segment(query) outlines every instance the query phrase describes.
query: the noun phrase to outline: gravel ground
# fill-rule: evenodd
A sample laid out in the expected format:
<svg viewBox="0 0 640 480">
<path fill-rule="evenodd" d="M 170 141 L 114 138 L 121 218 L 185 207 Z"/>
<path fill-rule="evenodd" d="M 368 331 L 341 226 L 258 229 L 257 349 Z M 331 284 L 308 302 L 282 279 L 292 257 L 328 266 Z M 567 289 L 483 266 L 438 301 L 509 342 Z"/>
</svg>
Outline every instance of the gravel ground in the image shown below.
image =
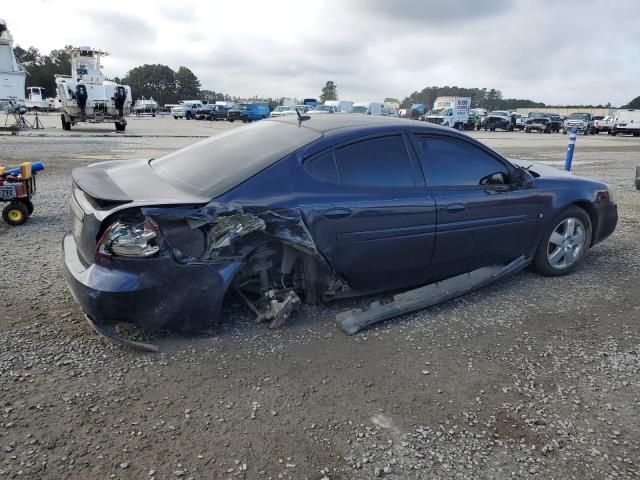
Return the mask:
<svg viewBox="0 0 640 480">
<path fill-rule="evenodd" d="M 34 216 L 21 228 L 0 224 L 0 286 L 0 478 L 241 479 L 503 479 L 510 478 L 577 479 L 640 478 L 640 306 L 640 258 L 637 253 L 640 230 L 640 193 L 632 187 L 633 170 L 640 161 L 639 139 L 607 136 L 577 138 L 574 173 L 603 180 L 612 185 L 621 216 L 615 235 L 591 250 L 579 270 L 567 277 L 549 279 L 527 271 L 460 299 L 380 325 L 348 338 L 336 327 L 335 313 L 375 300 L 370 298 L 305 308 L 285 327 L 274 331 L 253 323 L 239 305 L 226 306 L 226 321 L 215 334 L 190 338 L 167 336 L 154 338 L 162 352 L 148 355 L 109 344 L 88 328 L 66 288 L 61 273 L 60 240 L 68 228 L 68 201 L 71 169 L 100 159 L 153 157 L 193 142 L 200 136 L 231 127 L 225 123 L 176 121 L 161 118 L 132 120 L 125 135 L 114 135 L 104 126 L 90 126 L 69 135 L 53 127 L 29 136 L 0 136 L 0 163 L 13 164 L 25 159 L 44 159 L 47 170 L 40 176 Z M 509 157 L 561 162 L 566 148 L 566 135 L 473 132 L 475 136 Z"/>
</svg>

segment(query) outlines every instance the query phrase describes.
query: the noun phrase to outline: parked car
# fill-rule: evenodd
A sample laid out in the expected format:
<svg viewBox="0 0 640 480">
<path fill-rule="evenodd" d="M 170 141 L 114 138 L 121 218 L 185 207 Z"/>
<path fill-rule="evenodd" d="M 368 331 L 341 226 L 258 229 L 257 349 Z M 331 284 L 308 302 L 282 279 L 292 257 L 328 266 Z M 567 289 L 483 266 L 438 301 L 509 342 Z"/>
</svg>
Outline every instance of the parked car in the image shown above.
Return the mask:
<svg viewBox="0 0 640 480">
<path fill-rule="evenodd" d="M 292 117 L 273 119 L 225 132 L 156 159 L 110 161 L 74 169 L 71 200 L 72 230 L 63 240 L 64 274 L 71 293 L 97 329 L 126 321 L 142 327 L 194 331 L 208 329 L 218 321 L 224 296 L 231 288 L 261 319 L 282 320 L 301 300 L 310 303 L 352 296 L 405 289 L 519 259 L 544 275 L 564 275 L 575 270 L 592 247 L 614 232 L 618 211 L 607 185 L 530 161 L 511 161 L 462 132 L 430 124 L 380 116 L 343 115 L 315 115 L 302 122 Z"/>
<path fill-rule="evenodd" d="M 231 108 L 227 113 L 227 120 L 231 122 L 238 120 L 246 123 L 268 118 L 270 114 L 269 106 L 265 103 L 238 103 Z"/>
<path fill-rule="evenodd" d="M 307 113 L 310 114 L 331 114 L 336 113 L 338 112 L 337 107 L 331 105 L 327 105 L 321 104 L 322 105 L 317 105 L 313 109 L 308 111 Z"/>
<path fill-rule="evenodd" d="M 196 110 L 194 114 L 194 118 L 198 120 L 202 120 L 207 119 L 208 112 L 214 108 L 216 106 L 213 104 L 204 104 L 206 105 L 202 105 L 198 108 Z"/>
<path fill-rule="evenodd" d="M 613 125 L 611 129 L 611 135 L 624 134 L 622 133 L 631 134 L 635 136 L 640 136 L 640 110 L 629 109 L 625 110 L 619 110 L 616 114 Z"/>
<path fill-rule="evenodd" d="M 539 132 L 547 133 L 551 133 L 553 130 L 552 122 L 549 114 L 541 112 L 531 112 L 526 122 L 525 129 L 525 133 L 530 133 L 534 131 Z"/>
<path fill-rule="evenodd" d="M 271 112 L 270 116 L 273 117 L 277 117 L 293 115 L 297 115 L 295 108 L 296 107 L 290 106 L 278 106 Z M 303 114 L 303 111 L 299 112 Z"/>
<path fill-rule="evenodd" d="M 593 130 L 595 134 L 600 134 L 598 133 L 604 132 L 609 133 L 613 125 L 613 116 L 593 116 Z"/>
<path fill-rule="evenodd" d="M 514 127 L 512 116 L 511 112 L 507 111 L 492 111 L 484 118 L 482 126 L 486 132 L 487 130 L 494 131 L 497 129 L 501 129 L 507 131 L 513 131 Z"/>
<path fill-rule="evenodd" d="M 556 133 L 560 132 L 563 126 L 563 119 L 560 115 L 556 114 L 549 114 L 549 117 L 551 121 L 552 131 L 552 132 Z"/>
<path fill-rule="evenodd" d="M 588 113 L 582 113 L 576 112 L 571 114 L 564 121 L 562 133 L 565 134 L 573 128 L 577 129 L 578 133 L 582 133 L 585 135 L 593 134 L 593 123 L 592 114 Z"/>
<path fill-rule="evenodd" d="M 225 120 L 227 116 L 228 109 L 230 108 L 223 104 L 216 104 L 208 108 L 205 114 L 205 119 L 210 121 Z"/>
</svg>

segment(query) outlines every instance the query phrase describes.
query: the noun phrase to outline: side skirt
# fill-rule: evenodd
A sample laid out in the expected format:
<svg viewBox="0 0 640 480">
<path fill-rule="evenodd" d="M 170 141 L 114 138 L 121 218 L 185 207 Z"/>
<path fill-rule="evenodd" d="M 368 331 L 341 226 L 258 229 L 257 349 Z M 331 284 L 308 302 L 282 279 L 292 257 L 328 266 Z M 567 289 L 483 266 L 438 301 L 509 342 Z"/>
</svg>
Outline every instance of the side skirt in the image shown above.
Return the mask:
<svg viewBox="0 0 640 480">
<path fill-rule="evenodd" d="M 352 335 L 364 328 L 379 322 L 429 307 L 455 298 L 481 288 L 500 279 L 526 268 L 533 260 L 520 256 L 509 264 L 484 267 L 438 282 L 405 292 L 394 296 L 394 301 L 384 304 L 373 302 L 368 310 L 355 309 L 338 314 L 337 319 L 340 323 L 343 331 L 348 335 Z"/>
</svg>

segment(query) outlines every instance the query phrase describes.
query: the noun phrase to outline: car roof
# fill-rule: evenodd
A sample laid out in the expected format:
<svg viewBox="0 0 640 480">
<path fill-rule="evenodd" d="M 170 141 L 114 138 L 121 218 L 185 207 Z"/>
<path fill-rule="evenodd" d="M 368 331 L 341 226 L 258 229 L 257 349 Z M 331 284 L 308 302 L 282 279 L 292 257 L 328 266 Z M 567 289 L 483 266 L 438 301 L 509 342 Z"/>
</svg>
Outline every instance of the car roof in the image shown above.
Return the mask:
<svg viewBox="0 0 640 480">
<path fill-rule="evenodd" d="M 337 114 L 310 115 L 308 119 L 303 121 L 301 127 L 312 129 L 322 133 L 325 133 L 336 130 L 373 127 L 385 127 L 408 128 L 420 125 L 423 129 L 437 131 L 448 130 L 452 129 L 425 122 L 413 122 L 409 120 L 400 118 L 374 115 L 362 115 L 342 113 L 335 113 Z M 298 123 L 298 118 L 291 116 L 290 117 L 272 118 L 264 121 L 271 121 L 296 124 Z"/>
</svg>

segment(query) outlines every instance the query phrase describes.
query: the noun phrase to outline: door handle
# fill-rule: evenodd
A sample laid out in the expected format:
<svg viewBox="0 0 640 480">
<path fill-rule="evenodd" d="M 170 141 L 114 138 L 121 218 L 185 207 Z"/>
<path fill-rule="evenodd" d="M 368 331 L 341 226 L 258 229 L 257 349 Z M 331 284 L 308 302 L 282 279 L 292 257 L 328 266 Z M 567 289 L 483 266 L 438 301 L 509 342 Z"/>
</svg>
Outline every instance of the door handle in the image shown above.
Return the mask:
<svg viewBox="0 0 640 480">
<path fill-rule="evenodd" d="M 344 208 L 334 208 L 336 209 L 331 209 L 325 212 L 324 217 L 328 219 L 338 219 L 347 217 L 351 215 L 351 210 Z"/>
<path fill-rule="evenodd" d="M 456 213 L 464 211 L 466 209 L 465 205 L 461 204 L 452 204 L 448 206 L 447 205 L 446 211 L 452 213 Z"/>
</svg>

